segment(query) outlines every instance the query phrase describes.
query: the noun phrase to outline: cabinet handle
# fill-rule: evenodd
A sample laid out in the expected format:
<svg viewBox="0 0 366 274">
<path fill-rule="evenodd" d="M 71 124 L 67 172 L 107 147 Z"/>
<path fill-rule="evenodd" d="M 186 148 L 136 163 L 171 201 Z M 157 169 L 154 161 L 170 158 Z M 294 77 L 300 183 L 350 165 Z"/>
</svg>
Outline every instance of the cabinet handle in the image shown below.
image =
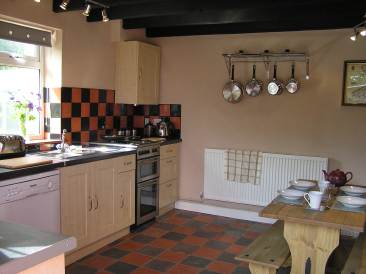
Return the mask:
<svg viewBox="0 0 366 274">
<path fill-rule="evenodd" d="M 142 78 L 142 71 L 143 70 L 139 69 L 138 76 L 139 80 L 143 79 Z"/>
<path fill-rule="evenodd" d="M 168 160 L 168 161 L 165 162 L 167 163 L 172 163 L 172 160 Z"/>
<path fill-rule="evenodd" d="M 171 149 L 166 151 L 169 153 L 173 152 L 173 150 Z"/>
<path fill-rule="evenodd" d="M 167 187 L 171 187 L 172 185 L 173 184 L 168 184 Z"/>
<path fill-rule="evenodd" d="M 90 212 L 93 208 L 93 202 L 91 197 L 89 194 L 88 198 L 89 206 L 88 211 Z"/>
<path fill-rule="evenodd" d="M 95 195 L 96 205 L 94 209 L 95 210 L 97 210 L 99 207 L 99 201 L 97 195 Z"/>
<path fill-rule="evenodd" d="M 125 166 L 130 165 L 133 163 L 131 162 L 125 162 L 124 164 Z"/>
<path fill-rule="evenodd" d="M 121 196 L 121 203 L 120 208 L 123 208 L 124 206 L 124 198 L 122 193 Z"/>
</svg>

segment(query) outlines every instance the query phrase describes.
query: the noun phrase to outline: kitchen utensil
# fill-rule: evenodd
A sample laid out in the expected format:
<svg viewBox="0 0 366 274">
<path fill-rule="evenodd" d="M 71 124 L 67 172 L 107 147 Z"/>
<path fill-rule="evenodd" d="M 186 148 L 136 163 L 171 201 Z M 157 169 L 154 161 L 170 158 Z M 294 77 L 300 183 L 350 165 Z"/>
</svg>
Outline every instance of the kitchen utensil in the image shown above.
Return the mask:
<svg viewBox="0 0 366 274">
<path fill-rule="evenodd" d="M 0 160 L 0 167 L 12 169 L 17 169 L 35 166 L 47 164 L 54 162 L 52 160 L 37 156 L 29 156 L 27 157 L 22 157 L 14 158 L 10 159 Z"/>
<path fill-rule="evenodd" d="M 299 84 L 297 80 L 295 78 L 295 64 L 292 64 L 291 69 L 291 77 L 288 81 L 286 87 L 287 91 L 292 94 L 298 91 L 299 89 Z"/>
<path fill-rule="evenodd" d="M 256 78 L 256 65 L 253 65 L 253 73 L 252 78 L 246 85 L 246 90 L 247 94 L 254 97 L 259 95 L 262 89 L 262 83 L 258 80 Z"/>
<path fill-rule="evenodd" d="M 158 132 L 160 137 L 169 137 L 174 135 L 174 133 L 175 129 L 173 124 L 171 122 L 167 121 L 161 121 L 159 125 L 159 130 Z"/>
<path fill-rule="evenodd" d="M 295 200 L 299 199 L 303 197 L 305 193 L 303 191 L 291 189 L 284 189 L 277 192 L 284 198 L 290 200 Z"/>
<path fill-rule="evenodd" d="M 131 130 L 127 129 L 125 131 L 125 135 L 126 137 L 130 137 L 131 135 Z"/>
<path fill-rule="evenodd" d="M 282 93 L 282 88 L 283 90 L 282 84 L 277 78 L 277 64 L 275 64 L 274 67 L 274 73 L 272 81 L 269 82 L 267 89 L 269 94 L 272 95 L 278 95 Z"/>
<path fill-rule="evenodd" d="M 310 67 L 310 63 L 309 59 L 307 59 L 306 64 L 306 80 L 309 80 L 310 78 L 310 71 L 309 73 Z"/>
<path fill-rule="evenodd" d="M 366 205 L 366 199 L 358 197 L 350 196 L 339 196 L 336 198 L 338 202 L 342 203 L 344 206 L 353 208 L 357 208 Z"/>
<path fill-rule="evenodd" d="M 343 186 L 339 188 L 348 195 L 351 196 L 360 196 L 366 194 L 366 188 L 357 186 Z"/>
<path fill-rule="evenodd" d="M 230 103 L 236 103 L 240 101 L 242 99 L 243 93 L 242 85 L 237 81 L 234 80 L 234 72 L 235 68 L 233 64 L 231 67 L 231 71 L 230 80 L 228 83 L 226 83 L 223 89 L 223 96 L 226 101 Z"/>
<path fill-rule="evenodd" d="M 320 181 L 318 184 L 319 190 L 320 192 L 325 193 L 329 187 L 330 183 L 329 181 Z"/>
<path fill-rule="evenodd" d="M 137 129 L 133 129 L 132 132 L 132 136 L 135 137 L 137 136 Z"/>
<path fill-rule="evenodd" d="M 125 130 L 119 130 L 117 134 L 119 136 L 125 136 Z"/>
<path fill-rule="evenodd" d="M 5 159 L 24 156 L 25 154 L 25 141 L 23 137 L 19 135 L 0 134 L 0 159 Z"/>
<path fill-rule="evenodd" d="M 309 205 L 311 209 L 319 209 L 320 207 L 321 202 L 323 194 L 322 192 L 318 191 L 310 191 L 309 193 L 305 193 L 304 196 L 304 198 Z"/>
<path fill-rule="evenodd" d="M 144 136 L 149 137 L 151 137 L 157 135 L 157 127 L 150 122 L 146 124 L 144 128 Z"/>
<path fill-rule="evenodd" d="M 302 190 L 308 190 L 314 187 L 317 184 L 314 181 L 310 180 L 301 179 L 297 179 L 297 180 L 290 181 L 290 185 L 294 187 L 295 189 Z"/>
<path fill-rule="evenodd" d="M 339 169 L 337 169 L 328 173 L 324 170 L 323 169 L 323 173 L 326 181 L 331 181 L 329 182 L 337 187 L 340 187 L 344 185 L 348 182 L 353 178 L 353 176 L 352 172 L 344 172 Z M 349 179 L 348 177 L 349 175 Z"/>
</svg>

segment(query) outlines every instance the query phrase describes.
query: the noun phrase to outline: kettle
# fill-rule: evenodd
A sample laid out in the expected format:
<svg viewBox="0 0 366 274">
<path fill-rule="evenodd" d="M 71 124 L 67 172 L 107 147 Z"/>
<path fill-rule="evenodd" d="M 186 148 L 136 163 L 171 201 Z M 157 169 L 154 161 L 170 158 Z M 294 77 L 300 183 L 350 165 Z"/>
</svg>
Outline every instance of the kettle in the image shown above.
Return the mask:
<svg viewBox="0 0 366 274">
<path fill-rule="evenodd" d="M 329 181 L 329 182 L 337 187 L 340 187 L 344 185 L 348 182 L 353 178 L 353 176 L 352 172 L 344 172 L 339 169 L 337 169 L 327 173 L 324 169 L 323 171 L 323 175 L 324 173 L 325 180 Z M 349 178 L 346 177 L 349 176 Z"/>
<path fill-rule="evenodd" d="M 151 137 L 156 135 L 156 133 L 157 127 L 150 122 L 146 124 L 144 128 L 144 136 L 147 137 Z"/>
<path fill-rule="evenodd" d="M 163 121 L 159 123 L 159 128 L 158 132 L 160 137 L 172 137 L 174 134 L 175 128 L 173 124 L 169 121 Z"/>
</svg>

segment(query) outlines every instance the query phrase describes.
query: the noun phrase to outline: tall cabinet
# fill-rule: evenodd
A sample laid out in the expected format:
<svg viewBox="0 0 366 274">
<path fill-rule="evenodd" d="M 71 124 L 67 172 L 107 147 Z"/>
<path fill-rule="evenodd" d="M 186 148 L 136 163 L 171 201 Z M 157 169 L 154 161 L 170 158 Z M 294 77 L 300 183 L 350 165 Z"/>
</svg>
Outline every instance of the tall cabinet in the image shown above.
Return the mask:
<svg viewBox="0 0 366 274">
<path fill-rule="evenodd" d="M 160 68 L 160 47 L 137 41 L 126 41 L 117 43 L 117 52 L 115 92 L 115 103 L 136 104 L 159 104 Z"/>
</svg>

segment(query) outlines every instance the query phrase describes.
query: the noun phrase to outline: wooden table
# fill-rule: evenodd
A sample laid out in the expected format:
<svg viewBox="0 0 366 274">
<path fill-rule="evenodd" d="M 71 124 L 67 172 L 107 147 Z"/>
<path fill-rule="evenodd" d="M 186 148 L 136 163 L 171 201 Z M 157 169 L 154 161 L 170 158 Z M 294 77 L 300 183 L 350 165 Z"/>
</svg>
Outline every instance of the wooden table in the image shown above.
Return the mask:
<svg viewBox="0 0 366 274">
<path fill-rule="evenodd" d="M 279 219 L 284 221 L 284 236 L 289 246 L 292 259 L 292 263 L 291 274 L 304 274 L 307 259 L 310 258 L 311 262 L 311 274 L 324 274 L 327 261 L 332 252 L 339 244 L 340 233 L 341 229 L 350 230 L 363 233 L 366 215 L 365 213 L 356 213 L 331 209 L 322 212 L 309 210 L 299 205 L 291 205 L 272 201 L 270 204 L 261 211 L 260 216 L 270 218 Z"/>
</svg>

